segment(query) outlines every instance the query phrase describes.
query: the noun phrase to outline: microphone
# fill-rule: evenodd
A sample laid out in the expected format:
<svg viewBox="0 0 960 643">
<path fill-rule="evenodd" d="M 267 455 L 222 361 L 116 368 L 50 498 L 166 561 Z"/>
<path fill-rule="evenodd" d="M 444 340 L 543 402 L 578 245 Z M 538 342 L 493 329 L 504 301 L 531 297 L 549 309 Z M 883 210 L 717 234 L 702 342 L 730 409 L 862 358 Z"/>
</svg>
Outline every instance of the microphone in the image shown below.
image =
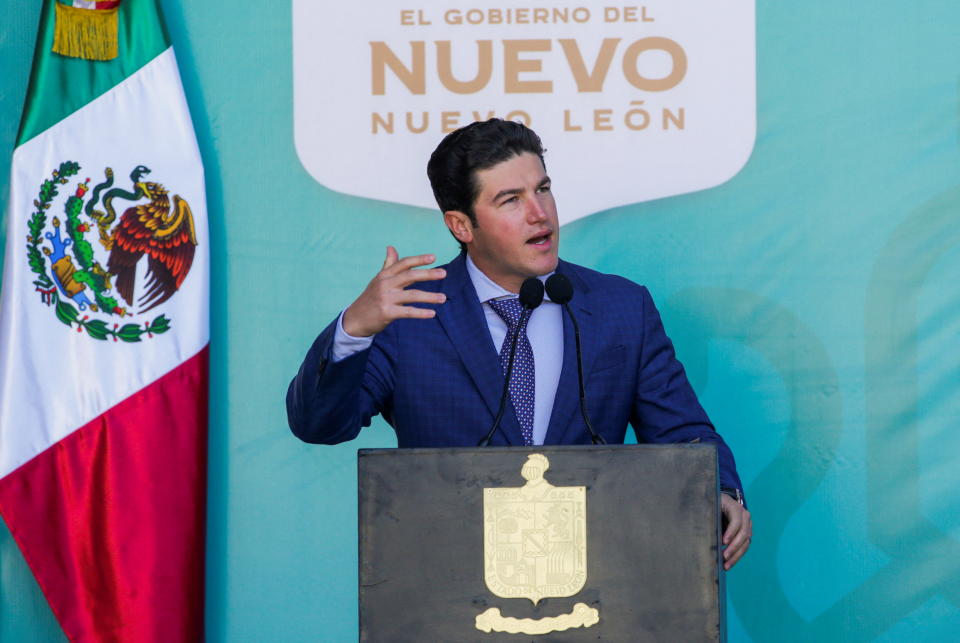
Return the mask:
<svg viewBox="0 0 960 643">
<path fill-rule="evenodd" d="M 589 418 L 585 396 L 580 330 L 575 317 L 569 305 L 574 293 L 572 284 L 567 277 L 559 273 L 555 273 L 546 280 L 546 293 L 554 303 L 562 305 L 568 314 L 574 327 L 581 414 L 592 439 L 593 444 L 606 444 L 605 440 L 594 429 Z"/>
<path fill-rule="evenodd" d="M 573 297 L 573 286 L 569 279 L 565 276 L 559 273 L 555 273 L 546 280 L 546 293 L 554 303 L 566 306 Z"/>
<path fill-rule="evenodd" d="M 486 436 L 478 443 L 478 447 L 488 446 L 493 435 L 499 426 L 506 408 L 506 402 L 509 391 L 509 383 L 513 368 L 514 360 L 519 334 L 520 323 L 512 338 L 507 370 L 499 406 L 493 425 Z M 542 303 L 544 295 L 544 285 L 540 280 L 531 276 L 522 283 L 519 293 L 519 301 L 525 309 L 523 313 L 529 318 L 532 311 Z"/>
<path fill-rule="evenodd" d="M 519 298 L 520 302 L 523 306 L 531 311 L 540 305 L 543 301 L 545 289 L 544 285 L 538 278 L 532 277 L 525 280 L 522 284 L 519 293 Z"/>
</svg>

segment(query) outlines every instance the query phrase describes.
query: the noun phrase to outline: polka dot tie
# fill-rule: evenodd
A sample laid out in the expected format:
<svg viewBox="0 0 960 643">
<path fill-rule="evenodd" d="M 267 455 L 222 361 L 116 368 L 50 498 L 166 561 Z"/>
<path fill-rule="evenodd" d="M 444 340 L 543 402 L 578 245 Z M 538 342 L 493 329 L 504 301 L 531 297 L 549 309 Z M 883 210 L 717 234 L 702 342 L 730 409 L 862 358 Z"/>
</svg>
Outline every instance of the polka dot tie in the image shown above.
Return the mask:
<svg viewBox="0 0 960 643">
<path fill-rule="evenodd" d="M 515 332 L 520 334 L 514 359 L 513 371 L 509 384 L 510 398 L 520 425 L 523 439 L 525 445 L 532 445 L 535 396 L 535 376 L 533 352 L 526 331 L 529 317 L 518 298 L 491 300 L 487 302 L 498 315 L 507 325 L 507 333 L 499 353 L 502 370 L 505 377 L 508 367 L 511 346 Z"/>
</svg>

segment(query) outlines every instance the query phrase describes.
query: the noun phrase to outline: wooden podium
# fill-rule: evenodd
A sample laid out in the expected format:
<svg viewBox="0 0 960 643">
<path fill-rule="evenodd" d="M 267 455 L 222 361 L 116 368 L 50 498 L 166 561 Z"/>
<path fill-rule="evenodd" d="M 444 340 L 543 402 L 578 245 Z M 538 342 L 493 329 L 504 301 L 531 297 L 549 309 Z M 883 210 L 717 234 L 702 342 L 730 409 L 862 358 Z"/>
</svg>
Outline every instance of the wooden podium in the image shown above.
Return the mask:
<svg viewBox="0 0 960 643">
<path fill-rule="evenodd" d="M 375 642 L 569 641 L 670 642 L 725 641 L 724 588 L 720 549 L 720 521 L 716 449 L 710 444 L 625 446 L 568 446 L 359 450 L 359 482 L 360 640 Z"/>
</svg>

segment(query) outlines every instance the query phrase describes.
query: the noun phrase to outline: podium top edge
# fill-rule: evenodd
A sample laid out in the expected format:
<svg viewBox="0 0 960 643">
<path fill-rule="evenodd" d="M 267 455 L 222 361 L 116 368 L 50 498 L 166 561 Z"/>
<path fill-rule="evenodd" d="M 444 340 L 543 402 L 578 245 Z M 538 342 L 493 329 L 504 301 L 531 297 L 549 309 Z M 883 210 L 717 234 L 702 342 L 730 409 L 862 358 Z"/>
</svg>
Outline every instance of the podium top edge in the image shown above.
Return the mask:
<svg viewBox="0 0 960 643">
<path fill-rule="evenodd" d="M 642 444 L 614 445 L 545 445 L 523 446 L 467 447 L 393 448 L 361 448 L 357 450 L 358 457 L 381 455 L 394 455 L 400 453 L 408 454 L 461 453 L 502 453 L 506 452 L 519 453 L 557 452 L 586 451 L 628 451 L 685 449 L 707 449 L 716 450 L 716 444 L 708 441 L 698 443 Z"/>
</svg>

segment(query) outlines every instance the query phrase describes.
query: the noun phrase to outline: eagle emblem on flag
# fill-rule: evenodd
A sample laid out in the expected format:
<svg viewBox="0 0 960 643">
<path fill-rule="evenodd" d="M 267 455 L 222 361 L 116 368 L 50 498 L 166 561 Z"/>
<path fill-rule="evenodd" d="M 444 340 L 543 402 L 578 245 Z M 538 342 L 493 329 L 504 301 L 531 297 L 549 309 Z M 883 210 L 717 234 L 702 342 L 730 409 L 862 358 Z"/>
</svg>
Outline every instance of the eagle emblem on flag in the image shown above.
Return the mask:
<svg viewBox="0 0 960 643">
<path fill-rule="evenodd" d="M 163 314 L 137 322 L 128 319 L 143 315 L 167 301 L 180 289 L 190 270 L 198 242 L 193 216 L 188 202 L 177 194 L 170 199 L 168 190 L 160 183 L 143 180 L 152 170 L 141 164 L 130 172 L 131 189 L 115 186 L 113 168 L 104 168 L 105 180 L 91 188 L 89 178 L 77 182 L 73 193 L 62 200 L 62 219 L 56 214 L 48 223 L 48 211 L 59 202 L 60 189 L 80 173 L 80 164 L 66 160 L 41 184 L 28 225 L 27 247 L 28 263 L 36 277 L 33 283 L 44 304 L 54 307 L 56 317 L 65 324 L 96 339 L 133 342 L 167 332 L 171 321 Z M 118 215 L 117 204 L 125 200 L 129 205 Z"/>
</svg>

